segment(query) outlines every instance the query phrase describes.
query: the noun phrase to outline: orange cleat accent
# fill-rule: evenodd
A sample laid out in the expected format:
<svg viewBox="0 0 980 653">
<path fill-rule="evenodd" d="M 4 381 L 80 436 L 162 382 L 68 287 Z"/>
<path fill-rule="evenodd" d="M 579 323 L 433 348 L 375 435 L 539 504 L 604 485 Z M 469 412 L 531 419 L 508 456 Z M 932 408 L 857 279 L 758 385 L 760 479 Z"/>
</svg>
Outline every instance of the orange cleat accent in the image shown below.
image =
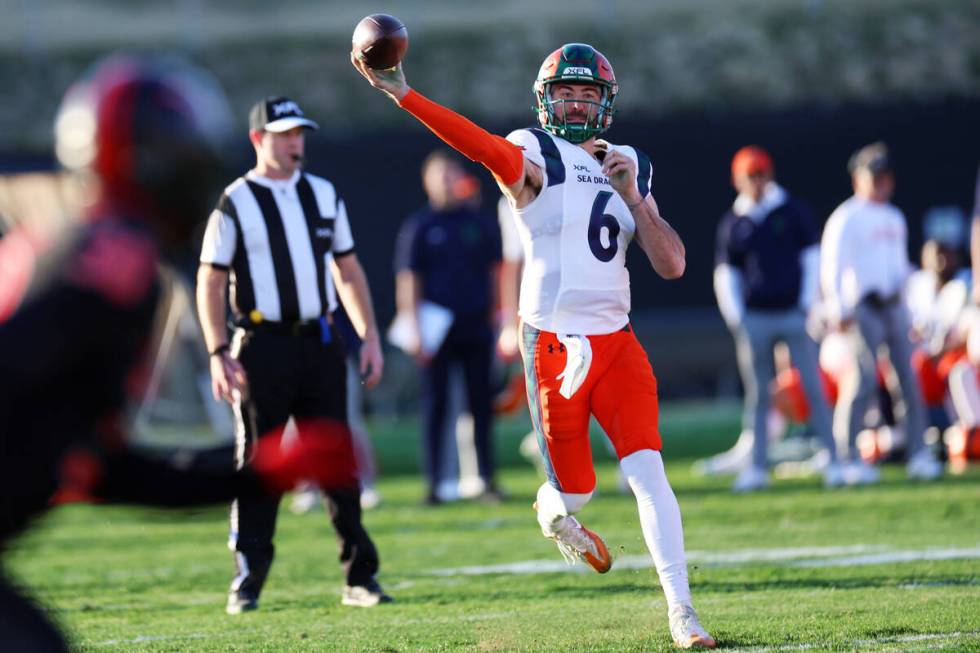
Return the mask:
<svg viewBox="0 0 980 653">
<path fill-rule="evenodd" d="M 582 552 L 580 557 L 584 560 L 596 571 L 601 574 L 606 573 L 612 568 L 612 559 L 607 547 L 601 537 L 592 531 L 582 526 L 584 533 L 593 541 L 596 550 L 595 554 L 587 550 Z"/>
<path fill-rule="evenodd" d="M 597 534 L 583 526 L 573 516 L 564 516 L 554 525 L 554 534 L 550 536 L 556 543 L 565 560 L 570 564 L 574 564 L 576 558 L 584 562 L 599 573 L 606 573 L 612 568 L 612 558 L 602 538 Z"/>
</svg>

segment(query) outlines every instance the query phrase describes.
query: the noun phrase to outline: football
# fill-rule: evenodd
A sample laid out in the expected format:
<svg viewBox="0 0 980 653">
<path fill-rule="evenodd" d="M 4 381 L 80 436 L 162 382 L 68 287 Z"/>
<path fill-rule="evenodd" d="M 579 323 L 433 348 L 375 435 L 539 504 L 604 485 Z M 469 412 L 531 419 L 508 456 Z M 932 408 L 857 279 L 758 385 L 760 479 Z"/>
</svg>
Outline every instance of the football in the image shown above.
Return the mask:
<svg viewBox="0 0 980 653">
<path fill-rule="evenodd" d="M 372 69 L 387 69 L 395 67 L 403 58 L 408 48 L 408 36 L 406 28 L 400 20 L 390 15 L 384 14 L 375 14 L 364 17 L 357 25 L 352 36 L 352 50 L 357 57 L 362 60 Z"/>
</svg>

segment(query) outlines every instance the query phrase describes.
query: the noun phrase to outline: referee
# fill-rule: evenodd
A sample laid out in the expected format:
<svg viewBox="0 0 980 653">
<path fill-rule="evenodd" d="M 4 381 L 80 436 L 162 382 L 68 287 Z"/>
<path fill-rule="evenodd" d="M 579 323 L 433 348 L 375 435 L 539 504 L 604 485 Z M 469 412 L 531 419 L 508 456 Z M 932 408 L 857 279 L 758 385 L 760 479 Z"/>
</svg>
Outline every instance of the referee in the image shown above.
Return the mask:
<svg viewBox="0 0 980 653">
<path fill-rule="evenodd" d="M 381 378 L 383 358 L 367 281 L 356 255 L 345 206 L 330 182 L 302 171 L 306 130 L 318 129 L 294 101 L 284 97 L 268 97 L 251 108 L 249 137 L 256 154 L 256 167 L 227 186 L 208 222 L 201 253 L 197 291 L 198 309 L 210 355 L 213 394 L 232 403 L 236 414 L 236 463 L 240 468 L 249 460 L 256 437 L 271 430 L 281 430 L 292 415 L 302 437 L 314 437 L 318 418 L 347 420 L 345 351 L 331 320 L 339 294 L 363 343 L 360 352 L 360 371 L 366 385 L 372 388 Z M 274 556 L 273 540 L 280 495 L 255 498 L 240 497 L 232 504 L 229 546 L 235 553 L 237 574 L 232 583 L 227 608 L 229 615 L 255 609 Z M 326 491 L 329 509 L 338 537 L 346 578 L 342 603 L 367 608 L 390 600 L 375 579 L 379 564 L 376 548 L 362 525 L 356 467 L 351 456 L 349 489 Z M 235 330 L 231 342 L 226 325 L 226 290 L 229 286 Z"/>
</svg>

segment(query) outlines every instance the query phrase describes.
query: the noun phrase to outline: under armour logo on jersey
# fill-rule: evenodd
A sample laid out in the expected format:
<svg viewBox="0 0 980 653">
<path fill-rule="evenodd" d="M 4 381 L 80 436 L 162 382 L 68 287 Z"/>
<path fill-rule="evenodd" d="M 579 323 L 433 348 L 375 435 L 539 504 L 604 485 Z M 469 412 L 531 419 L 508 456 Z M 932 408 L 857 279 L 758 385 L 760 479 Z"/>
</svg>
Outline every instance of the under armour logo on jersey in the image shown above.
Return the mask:
<svg viewBox="0 0 980 653">
<path fill-rule="evenodd" d="M 550 343 L 547 345 L 548 349 L 548 353 L 555 354 L 555 345 Z M 564 344 L 559 344 L 557 348 L 560 353 L 565 353 L 566 350 Z"/>
<path fill-rule="evenodd" d="M 272 109 L 276 117 L 282 116 L 283 114 L 303 116 L 303 113 L 296 102 L 291 100 L 282 102 L 272 105 Z"/>
<path fill-rule="evenodd" d="M 327 239 L 332 237 L 332 229 L 328 227 L 319 227 L 315 229 L 315 234 L 317 238 Z"/>
</svg>

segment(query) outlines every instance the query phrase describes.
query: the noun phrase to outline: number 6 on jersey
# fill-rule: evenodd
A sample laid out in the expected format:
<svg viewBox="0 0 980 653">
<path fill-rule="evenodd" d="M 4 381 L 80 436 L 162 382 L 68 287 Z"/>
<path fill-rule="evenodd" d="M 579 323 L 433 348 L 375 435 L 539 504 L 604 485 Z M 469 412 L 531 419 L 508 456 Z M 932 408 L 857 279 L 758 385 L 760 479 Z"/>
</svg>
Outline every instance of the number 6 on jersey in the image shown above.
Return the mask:
<svg viewBox="0 0 980 653">
<path fill-rule="evenodd" d="M 618 243 L 617 239 L 621 228 L 615 217 L 604 212 L 607 205 L 613 194 L 609 191 L 600 191 L 593 204 L 588 230 L 588 238 L 590 249 L 595 257 L 603 262 L 610 262 L 615 256 L 618 249 Z M 603 227 L 608 228 L 608 246 L 603 246 L 601 239 L 601 232 Z"/>
</svg>

